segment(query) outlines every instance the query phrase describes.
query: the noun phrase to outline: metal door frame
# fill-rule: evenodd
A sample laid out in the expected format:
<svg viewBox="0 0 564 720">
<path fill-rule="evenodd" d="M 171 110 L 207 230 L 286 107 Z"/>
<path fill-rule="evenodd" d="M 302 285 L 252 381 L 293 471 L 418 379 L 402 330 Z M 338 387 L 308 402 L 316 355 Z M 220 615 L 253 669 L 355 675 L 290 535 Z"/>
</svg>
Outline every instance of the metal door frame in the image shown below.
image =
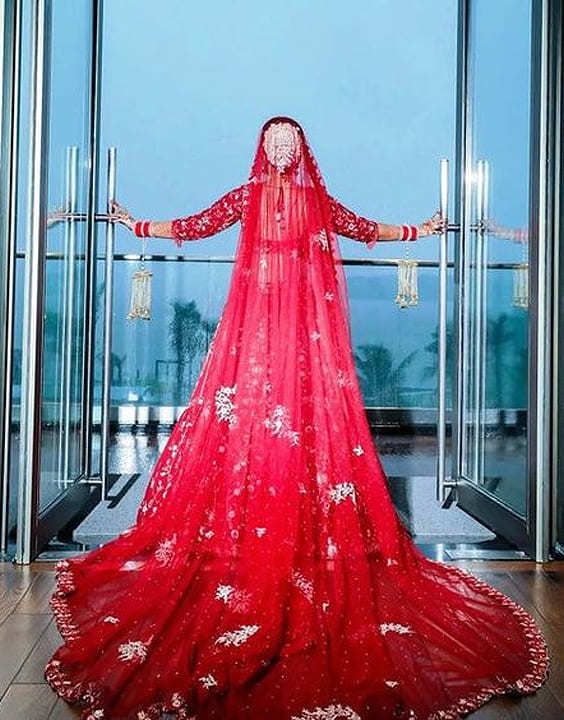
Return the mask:
<svg viewBox="0 0 564 720">
<path fill-rule="evenodd" d="M 564 277 L 564 233 L 564 203 L 562 202 L 564 190 L 564 144 L 562 140 L 564 128 L 564 0 L 558 0 L 552 4 L 552 16 L 549 22 L 552 54 L 549 72 L 549 106 L 553 109 L 549 119 L 549 156 L 553 158 L 553 162 L 549 164 L 550 182 L 554 189 L 554 195 L 551 199 L 551 209 L 553 246 L 553 288 L 558 290 Z M 564 458 L 562 454 L 564 431 L 564 355 L 558 351 L 562 348 L 562 332 L 564 317 L 564 307 L 561 294 L 557 291 L 553 292 L 552 376 L 552 440 L 551 459 L 552 463 L 550 503 L 551 507 L 550 524 L 550 547 L 558 557 L 564 556 L 564 524 L 562 520 L 564 513 Z"/>
<path fill-rule="evenodd" d="M 16 0 L 4 0 L 0 5 L 1 48 L 0 57 L 0 139 L 2 143 L 0 154 L 2 173 L 1 183 L 3 190 L 0 213 L 2 224 L 0 228 L 1 264 L 5 269 L 0 278 L 0 435 L 0 488 L 1 492 L 0 555 L 5 558 L 8 551 L 10 476 L 10 456 L 12 408 L 13 341 L 14 333 L 14 302 L 18 182 L 17 163 L 19 144 L 20 66 L 22 30 L 21 25 L 21 3 Z"/>
<path fill-rule="evenodd" d="M 85 341 L 82 355 L 83 395 L 80 472 L 75 482 L 46 508 L 40 511 L 39 498 L 41 475 L 41 428 L 43 324 L 45 297 L 46 226 L 48 167 L 49 86 L 52 0 L 31 0 L 31 34 L 30 163 L 28 178 L 27 235 L 25 270 L 23 346 L 30 350 L 23 355 L 18 512 L 15 563 L 26 564 L 31 562 L 50 539 L 67 522 L 69 509 L 84 500 L 90 491 L 92 455 L 91 444 L 92 426 L 94 358 L 94 306 L 96 275 L 96 233 L 94 212 L 97 193 L 102 22 L 102 0 L 92 0 L 89 94 L 88 192 L 86 222 L 86 263 L 83 304 Z"/>
<path fill-rule="evenodd" d="M 464 334 L 466 297 L 468 287 L 464 259 L 468 244 L 467 226 L 470 198 L 465 186 L 471 151 L 471 91 L 469 81 L 469 23 L 472 0 L 459 0 L 456 163 L 455 184 L 455 216 L 459 219 L 460 235 L 455 247 L 455 267 L 454 334 L 456 362 L 455 366 L 453 428 L 453 471 L 456 498 L 459 506 L 484 524 L 516 544 L 537 560 L 548 559 L 548 537 L 550 460 L 550 405 L 547 401 L 550 385 L 550 358 L 546 350 L 551 336 L 551 246 L 548 229 L 549 185 L 547 181 L 547 153 L 549 133 L 548 66 L 551 50 L 551 39 L 549 35 L 549 0 L 532 0 L 531 58 L 529 228 L 529 280 L 530 296 L 529 319 L 529 361 L 527 455 L 527 517 L 523 518 L 505 505 L 483 492 L 463 474 L 464 432 L 466 421 L 464 377 L 467 369 L 467 339 Z"/>
</svg>

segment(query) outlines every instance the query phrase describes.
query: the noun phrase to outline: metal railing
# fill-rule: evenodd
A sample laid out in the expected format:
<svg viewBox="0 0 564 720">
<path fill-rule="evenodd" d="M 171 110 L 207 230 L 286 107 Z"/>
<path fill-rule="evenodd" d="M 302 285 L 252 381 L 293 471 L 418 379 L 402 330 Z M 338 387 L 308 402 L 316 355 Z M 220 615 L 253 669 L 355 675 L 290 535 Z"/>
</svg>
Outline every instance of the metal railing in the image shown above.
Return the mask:
<svg viewBox="0 0 564 720">
<path fill-rule="evenodd" d="M 116 195 L 116 147 L 110 147 L 107 156 L 107 212 L 94 214 L 94 221 L 106 223 L 105 252 L 95 258 L 104 263 L 105 286 L 104 291 L 103 356 L 101 421 L 101 437 L 100 462 L 102 493 L 105 498 L 107 486 L 110 420 L 112 311 L 114 302 L 114 262 L 133 262 L 141 259 L 141 253 L 115 253 L 115 224 L 109 212 L 110 204 Z M 451 488 L 456 484 L 446 476 L 447 380 L 447 298 L 448 269 L 454 267 L 454 263 L 449 261 L 447 240 L 449 232 L 460 232 L 460 226 L 449 222 L 439 239 L 439 255 L 437 260 L 418 260 L 418 267 L 438 270 L 439 287 L 438 294 L 438 361 L 437 384 L 438 407 L 437 420 L 437 440 L 438 444 L 436 497 L 441 506 L 448 502 Z M 216 264 L 231 264 L 236 260 L 234 255 L 208 255 L 199 257 L 182 254 L 157 253 L 144 255 L 145 263 L 171 262 Z M 385 267 L 397 267 L 397 258 L 340 258 L 344 266 Z M 440 213 L 442 218 L 448 218 L 448 160 L 444 158 L 440 160 Z M 81 259 L 88 260 L 86 255 L 69 253 L 68 244 L 65 252 L 52 251 L 46 253 L 46 261 L 61 260 L 71 264 Z M 512 270 L 519 267 L 519 262 L 488 262 L 486 267 L 479 264 L 484 260 L 478 255 L 474 263 L 482 270 Z M 68 212 L 59 215 L 60 219 L 75 222 L 87 222 L 87 214 L 73 211 L 73 204 L 67 204 Z M 484 232 L 484 214 L 482 205 L 482 210 L 475 225 L 471 225 L 469 229 L 479 234 Z M 23 253 L 18 253 L 18 257 L 23 257 Z M 480 195 L 483 201 L 483 191 Z"/>
</svg>

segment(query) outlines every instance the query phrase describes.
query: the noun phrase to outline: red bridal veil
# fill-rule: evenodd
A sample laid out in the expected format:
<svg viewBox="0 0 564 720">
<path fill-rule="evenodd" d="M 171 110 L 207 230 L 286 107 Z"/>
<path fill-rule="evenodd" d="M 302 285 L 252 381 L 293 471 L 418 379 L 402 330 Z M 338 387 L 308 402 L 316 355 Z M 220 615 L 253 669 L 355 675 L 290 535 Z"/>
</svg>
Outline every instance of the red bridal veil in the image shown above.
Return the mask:
<svg viewBox="0 0 564 720">
<path fill-rule="evenodd" d="M 51 606 L 64 641 L 45 667 L 46 679 L 59 695 L 82 708 L 82 718 L 156 720 L 164 710 L 193 720 L 450 720 L 467 713 L 498 693 L 532 693 L 546 678 L 549 659 L 545 642 L 531 616 L 506 596 L 461 569 L 430 560 L 417 549 L 396 515 L 368 426 L 352 355 L 346 286 L 336 233 L 374 244 L 378 238 L 378 224 L 355 215 L 329 195 L 301 127 L 290 118 L 273 118 L 263 126 L 248 182 L 223 196 L 205 211 L 172 221 L 177 244 L 211 235 L 240 219 L 241 228 L 227 301 L 195 388 L 154 467 L 134 525 L 99 549 L 58 562 Z"/>
</svg>

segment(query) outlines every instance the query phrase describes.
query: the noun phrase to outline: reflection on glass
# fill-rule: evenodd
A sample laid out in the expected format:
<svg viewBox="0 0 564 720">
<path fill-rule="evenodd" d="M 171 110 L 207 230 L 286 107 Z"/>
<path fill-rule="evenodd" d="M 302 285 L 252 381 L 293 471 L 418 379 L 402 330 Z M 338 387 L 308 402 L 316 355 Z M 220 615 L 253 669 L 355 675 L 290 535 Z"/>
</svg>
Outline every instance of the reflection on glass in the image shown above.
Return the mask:
<svg viewBox="0 0 564 720">
<path fill-rule="evenodd" d="M 466 261 L 465 332 L 467 355 L 464 370 L 466 422 L 465 430 L 464 475 L 520 515 L 525 515 L 526 497 L 528 322 L 528 243 L 530 23 L 531 4 L 529 0 L 502 0 L 493 4 L 484 0 L 475 0 L 471 5 L 470 43 L 472 128 L 470 161 L 466 179 L 470 202 L 467 257 Z"/>
<path fill-rule="evenodd" d="M 124 260 L 115 264 L 115 284 L 124 291 L 116 294 L 112 346 L 112 404 L 117 405 L 141 405 L 182 406 L 187 403 L 209 347 L 225 301 L 232 267 L 231 263 L 148 262 L 147 266 L 153 273 L 153 297 L 152 321 L 127 320 L 129 294 L 127 290 L 136 264 Z M 434 267 L 419 267 L 419 305 L 400 309 L 395 302 L 397 287 L 397 269 L 393 266 L 347 267 L 347 281 L 350 300 L 354 357 L 360 384 L 367 407 L 436 408 L 437 326 L 438 269 Z M 450 398 L 452 386 L 452 363 L 449 363 L 448 390 Z"/>
<path fill-rule="evenodd" d="M 84 212 L 87 200 L 89 89 L 90 3 L 67 3 L 53 4 L 51 45 L 48 194 L 48 223 L 46 239 L 47 258 L 45 273 L 45 314 L 43 354 L 42 420 L 40 510 L 44 508 L 76 479 L 81 470 L 82 358 L 84 343 L 84 316 L 83 307 L 85 264 L 85 223 L 67 220 L 50 222 L 55 211 Z"/>
</svg>

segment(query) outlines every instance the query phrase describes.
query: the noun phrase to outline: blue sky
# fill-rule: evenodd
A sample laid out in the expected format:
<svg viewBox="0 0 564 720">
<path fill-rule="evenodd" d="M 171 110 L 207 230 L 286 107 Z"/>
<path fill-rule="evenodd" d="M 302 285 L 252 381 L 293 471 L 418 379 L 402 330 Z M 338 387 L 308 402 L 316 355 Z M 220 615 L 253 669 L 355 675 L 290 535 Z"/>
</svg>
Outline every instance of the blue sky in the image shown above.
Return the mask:
<svg viewBox="0 0 564 720">
<path fill-rule="evenodd" d="M 384 223 L 418 223 L 430 216 L 438 205 L 439 158 L 449 157 L 451 188 L 454 180 L 456 49 L 457 0 L 361 0 L 347 4 L 333 0 L 289 0 L 282 5 L 249 0 L 196 3 L 173 0 L 111 0 L 104 7 L 101 148 L 100 210 L 104 210 L 106 147 L 117 147 L 117 197 L 137 218 L 169 219 L 201 210 L 228 189 L 246 180 L 260 127 L 269 116 L 282 113 L 296 117 L 304 127 L 331 193 L 356 211 Z M 473 0 L 473 21 L 478 30 L 473 63 L 475 154 L 492 162 L 492 215 L 503 225 L 523 226 L 527 223 L 529 76 L 528 56 L 530 0 Z M 218 318 L 226 295 L 230 265 L 158 264 L 154 266 L 154 322 L 130 324 L 125 320 L 132 264 L 117 263 L 114 351 L 127 357 L 127 372 L 151 371 L 157 351 L 166 357 L 166 328 L 170 301 L 195 299 L 206 316 Z M 66 145 L 77 144 L 83 159 L 86 139 L 83 90 L 87 69 L 87 15 L 76 3 L 55 3 L 52 89 L 50 207 L 61 201 L 64 184 L 63 159 Z M 394 341 L 392 349 L 398 359 L 428 342 L 436 323 L 436 279 L 428 272 L 420 272 L 420 306 L 404 311 L 395 307 L 395 274 L 350 267 L 347 272 L 355 344 Z M 238 231 L 237 225 L 218 236 L 184 245 L 181 252 L 196 256 L 233 255 Z M 369 250 L 360 243 L 342 237 L 341 250 L 343 257 L 404 257 L 405 247 L 388 242 Z M 521 259 L 519 247 L 495 240 L 490 243 L 491 259 Z M 437 241 L 427 238 L 410 247 L 412 258 L 437 259 Z M 138 251 L 140 241 L 122 228 L 117 228 L 116 251 Z M 509 276 L 494 291 L 500 308 L 511 310 Z M 154 252 L 179 252 L 170 239 L 150 239 Z M 48 282 L 47 295 L 57 292 L 55 280 Z M 60 241 L 56 230 L 51 233 L 50 248 Z"/>
<path fill-rule="evenodd" d="M 436 0 L 362 2 L 350 3 L 292 0 L 281 5 L 257 2 L 186 3 L 174 0 L 159 4 L 126 0 L 113 0 L 105 9 L 102 145 L 118 147 L 118 197 L 136 217 L 168 219 L 200 210 L 231 187 L 246 181 L 261 125 L 270 115 L 294 115 L 303 125 L 331 193 L 356 211 L 383 222 L 420 222 L 432 214 L 438 204 L 438 158 L 454 156 L 455 37 L 456 3 Z M 401 313 L 395 305 L 395 273 L 371 274 L 351 267 L 347 273 L 355 342 L 379 342 L 395 327 L 397 357 L 408 353 L 413 343 L 425 343 L 436 317 L 436 286 L 432 279 L 426 299 L 418 309 Z M 151 328 L 122 323 L 128 302 L 125 292 L 115 312 L 124 329 L 115 338 L 136 364 L 150 366 L 155 345 L 163 347 L 166 327 L 156 327 L 166 314 L 165 304 L 176 297 L 195 298 L 206 314 L 218 316 L 227 291 L 228 269 L 194 265 L 154 267 L 156 321 Z M 219 236 L 185 245 L 181 251 L 194 255 L 229 255 L 234 252 L 238 225 Z M 360 243 L 344 238 L 340 241 L 342 256 L 402 257 L 404 249 L 390 244 L 369 251 Z M 139 241 L 120 230 L 116 248 L 122 252 L 139 247 Z M 436 241 L 426 239 L 418 249 L 417 257 L 436 258 Z M 156 252 L 177 252 L 170 240 L 150 240 Z M 422 289 L 430 283 L 422 276 Z"/>
</svg>

